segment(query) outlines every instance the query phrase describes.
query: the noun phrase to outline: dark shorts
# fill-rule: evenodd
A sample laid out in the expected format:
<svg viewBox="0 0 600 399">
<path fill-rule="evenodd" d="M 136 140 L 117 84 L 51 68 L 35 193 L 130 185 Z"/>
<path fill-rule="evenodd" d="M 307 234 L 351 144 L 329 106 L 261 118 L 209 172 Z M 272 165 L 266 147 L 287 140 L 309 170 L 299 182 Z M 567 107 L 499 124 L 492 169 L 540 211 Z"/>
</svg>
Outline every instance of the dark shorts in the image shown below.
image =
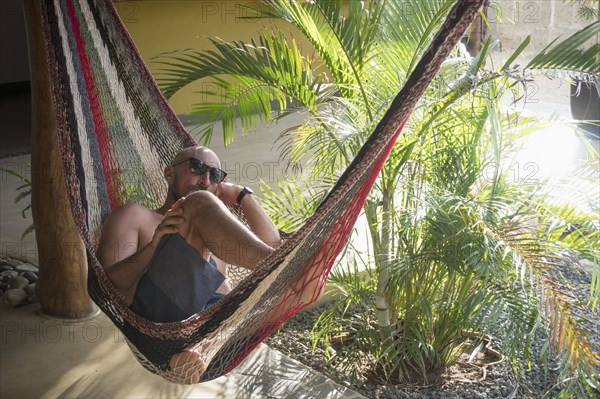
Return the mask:
<svg viewBox="0 0 600 399">
<path fill-rule="evenodd" d="M 217 269 L 215 264 L 208 262 L 178 234 L 169 234 L 162 238 L 147 271 L 140 279 L 131 305 L 132 310 L 148 319 L 158 322 L 173 322 L 186 319 L 218 301 L 224 295 L 215 293 L 226 278 Z"/>
</svg>

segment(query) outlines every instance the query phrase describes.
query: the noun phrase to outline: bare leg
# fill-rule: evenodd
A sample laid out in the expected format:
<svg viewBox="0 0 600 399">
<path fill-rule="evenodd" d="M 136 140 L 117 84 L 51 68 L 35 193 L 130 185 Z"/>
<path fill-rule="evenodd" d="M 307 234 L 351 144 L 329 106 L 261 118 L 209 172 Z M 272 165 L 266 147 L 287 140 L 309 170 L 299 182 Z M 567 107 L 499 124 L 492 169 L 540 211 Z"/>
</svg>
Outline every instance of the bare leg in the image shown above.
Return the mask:
<svg viewBox="0 0 600 399">
<path fill-rule="evenodd" d="M 180 228 L 180 234 L 203 255 L 212 253 L 224 262 L 252 269 L 261 260 L 273 252 L 273 248 L 266 244 L 233 216 L 220 200 L 210 193 L 202 191 L 198 191 L 189 195 L 183 204 L 185 222 Z M 300 304 L 305 305 L 315 301 L 322 295 L 324 287 L 321 283 L 324 265 L 317 261 L 295 281 L 291 283 L 285 296 L 287 299 L 279 307 L 277 313 L 281 314 L 293 306 Z"/>
<path fill-rule="evenodd" d="M 191 194 L 187 197 L 182 206 L 184 210 L 183 214 L 185 221 L 180 228 L 180 233 L 188 243 L 198 250 L 206 258 L 211 252 L 220 259 L 228 263 L 254 270 L 256 264 L 273 252 L 273 248 L 267 245 L 245 226 L 235 218 L 219 199 L 209 192 L 198 191 Z"/>
<path fill-rule="evenodd" d="M 179 234 L 207 260 L 211 253 L 223 261 L 246 268 L 253 269 L 259 261 L 263 259 L 274 250 L 262 241 L 245 226 L 236 219 L 217 197 L 207 192 L 196 192 L 189 195 L 182 205 L 185 222 L 180 226 Z M 169 364 L 171 370 L 182 378 L 182 383 L 193 384 L 198 382 L 206 367 L 197 350 L 189 349 L 171 356 Z"/>
<path fill-rule="evenodd" d="M 210 193 L 200 191 L 189 195 L 182 205 L 185 222 L 181 225 L 179 234 L 183 236 L 187 242 L 199 251 L 206 259 L 211 253 L 227 263 L 251 269 L 259 262 L 273 252 L 273 248 L 267 245 L 246 227 L 236 219 L 220 200 Z M 324 287 L 321 283 L 324 266 L 317 262 L 295 281 L 290 284 L 279 305 L 269 310 L 264 320 L 265 324 L 274 324 L 293 308 L 306 305 L 316 300 L 322 295 Z M 206 366 L 200 357 L 197 349 L 191 349 L 172 356 L 170 363 L 171 369 L 179 374 L 184 375 L 187 383 L 197 382 L 204 371 Z"/>
</svg>

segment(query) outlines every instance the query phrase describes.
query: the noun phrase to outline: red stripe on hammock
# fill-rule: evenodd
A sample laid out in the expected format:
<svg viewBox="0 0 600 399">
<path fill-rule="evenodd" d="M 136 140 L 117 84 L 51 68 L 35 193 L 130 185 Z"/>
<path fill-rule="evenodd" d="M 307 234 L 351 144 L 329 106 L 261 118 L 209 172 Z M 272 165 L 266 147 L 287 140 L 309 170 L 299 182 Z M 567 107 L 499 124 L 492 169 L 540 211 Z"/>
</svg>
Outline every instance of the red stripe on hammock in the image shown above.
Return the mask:
<svg viewBox="0 0 600 399">
<path fill-rule="evenodd" d="M 323 240 L 316 252 L 307 260 L 307 264 L 311 265 L 303 276 L 307 274 L 318 265 L 325 263 L 322 274 L 313 275 L 307 281 L 319 279 L 319 287 L 323 287 L 326 283 L 330 271 L 337 257 L 348 240 L 348 235 L 356 221 L 364 203 L 382 168 L 410 116 L 410 114 L 396 131 L 381 154 L 357 193 L 351 204 L 342 214 L 339 219 L 341 223 L 334 226 L 329 233 Z M 303 306 L 294 306 L 284 313 L 274 324 L 266 325 L 240 350 L 236 354 L 232 362 L 223 373 L 226 374 L 234 369 L 262 342 L 284 322 L 309 305 L 317 300 L 316 296 L 310 303 Z M 279 302 L 282 303 L 288 300 L 290 296 L 286 296 Z M 322 249 L 327 247 L 327 251 Z"/>
<path fill-rule="evenodd" d="M 111 210 L 120 205 L 116 199 L 118 191 L 115 186 L 118 181 L 118 169 L 112 156 L 111 147 L 111 139 L 105 122 L 103 109 L 99 99 L 99 94 L 95 84 L 94 74 L 90 66 L 90 62 L 85 47 L 85 42 L 81 33 L 79 21 L 76 15 L 73 0 L 67 0 L 67 6 L 77 47 L 78 54 L 81 64 L 90 106 L 101 158 L 103 174 L 110 204 Z"/>
</svg>

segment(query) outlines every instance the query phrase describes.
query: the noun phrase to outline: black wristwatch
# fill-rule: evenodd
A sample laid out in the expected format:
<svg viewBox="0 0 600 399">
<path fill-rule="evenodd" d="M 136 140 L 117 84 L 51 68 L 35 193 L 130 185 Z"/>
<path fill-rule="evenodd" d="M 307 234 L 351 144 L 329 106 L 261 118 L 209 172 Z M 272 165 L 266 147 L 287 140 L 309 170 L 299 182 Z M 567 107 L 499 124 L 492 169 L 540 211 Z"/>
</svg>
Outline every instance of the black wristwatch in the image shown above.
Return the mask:
<svg viewBox="0 0 600 399">
<path fill-rule="evenodd" d="M 240 205 L 243 198 L 248 194 L 253 194 L 253 190 L 248 187 L 244 187 L 240 193 L 239 194 L 236 200 L 237 204 Z"/>
</svg>

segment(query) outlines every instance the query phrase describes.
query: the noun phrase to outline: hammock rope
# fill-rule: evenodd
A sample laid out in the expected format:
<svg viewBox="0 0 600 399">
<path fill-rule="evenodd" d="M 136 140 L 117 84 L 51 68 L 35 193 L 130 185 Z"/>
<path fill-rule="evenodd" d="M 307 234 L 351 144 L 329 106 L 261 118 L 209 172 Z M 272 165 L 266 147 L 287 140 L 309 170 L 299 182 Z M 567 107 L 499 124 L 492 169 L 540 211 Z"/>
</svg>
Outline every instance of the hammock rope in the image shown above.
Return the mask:
<svg viewBox="0 0 600 399">
<path fill-rule="evenodd" d="M 345 244 L 367 196 L 405 123 L 422 94 L 481 7 L 484 0 L 459 0 L 412 74 L 373 133 L 317 211 L 270 256 L 264 260 L 224 298 L 208 309 L 180 322 L 158 323 L 145 319 L 129 309 L 104 272 L 94 254 L 102 220 L 115 208 L 129 201 L 147 201 L 158 205 L 167 189 L 161 172 L 180 150 L 195 143 L 161 94 L 111 3 L 105 0 L 40 0 L 53 102 L 68 193 L 75 220 L 87 250 L 90 297 L 124 334 L 136 357 L 147 369 L 173 382 L 194 383 L 219 377 L 236 367 L 260 342 L 282 323 L 318 297 L 318 288 L 309 302 L 300 299 L 307 286 L 324 287 L 330 269 Z M 172 356 L 187 349 L 197 350 L 207 367 L 200 377 L 184 367 L 172 370 L 167 366 Z"/>
</svg>

